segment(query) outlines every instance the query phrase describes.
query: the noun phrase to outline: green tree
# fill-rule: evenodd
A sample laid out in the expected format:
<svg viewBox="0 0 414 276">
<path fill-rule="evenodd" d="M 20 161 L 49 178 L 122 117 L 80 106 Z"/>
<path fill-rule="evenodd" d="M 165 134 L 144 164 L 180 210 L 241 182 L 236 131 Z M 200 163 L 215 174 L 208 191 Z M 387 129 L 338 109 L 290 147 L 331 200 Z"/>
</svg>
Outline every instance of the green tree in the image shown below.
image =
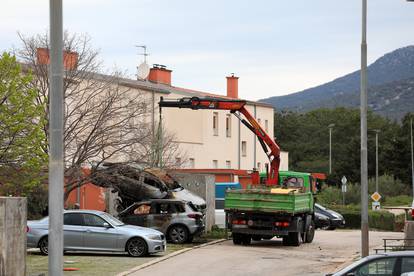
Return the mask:
<svg viewBox="0 0 414 276">
<path fill-rule="evenodd" d="M 42 168 L 46 164 L 46 155 L 42 149 L 43 144 L 45 140 L 44 134 L 41 129 L 43 114 L 43 107 L 36 104 L 37 91 L 30 86 L 31 74 L 22 74 L 21 67 L 17 62 L 15 57 L 7 53 L 3 53 L 0 57 L 0 194 L 4 195 L 27 196 L 36 188 L 41 185 L 42 175 Z"/>
</svg>

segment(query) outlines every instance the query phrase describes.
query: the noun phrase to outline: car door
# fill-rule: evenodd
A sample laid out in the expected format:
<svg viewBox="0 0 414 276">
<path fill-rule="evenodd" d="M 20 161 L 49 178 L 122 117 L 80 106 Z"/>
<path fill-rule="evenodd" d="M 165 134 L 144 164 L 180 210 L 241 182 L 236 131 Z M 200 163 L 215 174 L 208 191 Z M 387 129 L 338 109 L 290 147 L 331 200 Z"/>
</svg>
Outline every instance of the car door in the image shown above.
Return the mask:
<svg viewBox="0 0 414 276">
<path fill-rule="evenodd" d="M 63 226 L 64 233 L 64 249 L 80 250 L 83 246 L 83 242 L 84 234 L 86 230 L 83 224 L 83 217 L 81 213 L 64 213 L 64 228 Z"/>
<path fill-rule="evenodd" d="M 134 225 L 145 227 L 149 227 L 147 218 L 150 211 L 149 208 L 149 204 L 147 203 L 142 203 L 144 204 L 139 204 L 135 206 L 128 212 L 128 214 L 123 215 L 121 219 L 124 223 Z"/>
<path fill-rule="evenodd" d="M 353 270 L 345 274 L 347 276 L 396 276 L 398 268 L 397 261 L 397 257 L 385 257 L 370 261 L 359 266 Z"/>
<path fill-rule="evenodd" d="M 154 202 L 151 206 L 150 214 L 148 216 L 148 224 L 150 228 L 155 229 L 164 233 L 165 235 L 169 224 L 170 226 L 173 216 L 172 218 L 171 207 L 171 203 L 165 202 Z"/>
<path fill-rule="evenodd" d="M 403 273 L 414 272 L 414 256 L 408 256 L 406 257 L 402 257 L 401 260 L 401 270 L 399 275 Z"/>
<path fill-rule="evenodd" d="M 84 246 L 85 250 L 113 251 L 120 250 L 117 247 L 117 240 L 120 235 L 119 231 L 115 228 L 111 226 L 108 222 L 99 216 L 95 214 L 83 214 L 84 224 L 86 229 L 84 237 Z"/>
</svg>

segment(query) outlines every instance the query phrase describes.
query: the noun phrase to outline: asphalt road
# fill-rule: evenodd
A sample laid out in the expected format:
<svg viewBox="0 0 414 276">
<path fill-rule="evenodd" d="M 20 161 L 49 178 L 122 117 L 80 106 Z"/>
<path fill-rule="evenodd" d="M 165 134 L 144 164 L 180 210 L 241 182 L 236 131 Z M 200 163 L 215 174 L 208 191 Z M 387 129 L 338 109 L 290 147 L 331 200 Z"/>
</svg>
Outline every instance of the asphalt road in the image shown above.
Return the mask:
<svg viewBox="0 0 414 276">
<path fill-rule="evenodd" d="M 360 251 L 360 232 L 355 230 L 338 230 L 334 231 L 318 231 L 312 244 L 303 244 L 299 247 L 289 247 L 283 246 L 280 239 L 258 242 L 254 242 L 249 246 L 233 246 L 232 240 L 192 250 L 137 271 L 131 275 L 135 276 L 148 275 L 154 276 L 161 275 L 174 275 L 185 276 L 222 275 L 226 276 L 241 275 L 290 275 L 323 275 L 334 271 L 357 258 Z M 370 232 L 370 247 L 372 253 L 374 248 L 381 248 L 383 238 L 403 238 L 403 233 L 385 232 Z"/>
</svg>

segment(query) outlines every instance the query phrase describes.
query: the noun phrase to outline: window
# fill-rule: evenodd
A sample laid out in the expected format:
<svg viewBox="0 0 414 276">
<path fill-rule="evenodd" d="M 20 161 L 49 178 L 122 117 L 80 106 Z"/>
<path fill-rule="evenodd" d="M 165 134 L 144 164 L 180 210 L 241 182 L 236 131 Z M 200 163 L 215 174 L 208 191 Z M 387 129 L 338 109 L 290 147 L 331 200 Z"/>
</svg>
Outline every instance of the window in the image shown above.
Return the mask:
<svg viewBox="0 0 414 276">
<path fill-rule="evenodd" d="M 285 188 L 300 188 L 304 187 L 304 182 L 303 178 L 297 177 L 286 177 L 288 178 L 284 178 L 283 181 L 282 186 Z"/>
<path fill-rule="evenodd" d="M 401 273 L 407 272 L 411 272 L 414 271 L 414 258 L 412 257 L 404 257 L 403 256 L 402 261 Z"/>
<path fill-rule="evenodd" d="M 259 118 L 258 117 L 257 121 L 260 126 L 261 124 L 261 119 Z"/>
<path fill-rule="evenodd" d="M 213 160 L 213 168 L 218 168 L 218 160 Z"/>
<path fill-rule="evenodd" d="M 189 158 L 189 168 L 195 168 L 195 159 L 193 158 Z"/>
<path fill-rule="evenodd" d="M 389 276 L 387 275 L 392 276 L 393 274 L 394 266 L 396 262 L 396 258 L 382 258 L 380 259 L 374 260 L 359 267 L 354 271 L 354 275 L 375 276 L 373 275 Z"/>
<path fill-rule="evenodd" d="M 84 220 L 86 226 L 101 227 L 106 227 L 103 225 L 107 222 L 106 221 L 99 217 L 95 215 L 91 214 L 83 214 Z"/>
<path fill-rule="evenodd" d="M 180 166 L 181 164 L 181 158 L 180 157 L 176 157 L 175 160 L 176 161 L 175 164 L 176 166 Z"/>
<path fill-rule="evenodd" d="M 245 157 L 247 156 L 247 145 L 246 141 L 242 141 L 241 146 L 241 148 L 242 156 Z"/>
<path fill-rule="evenodd" d="M 226 160 L 226 167 L 227 169 L 231 169 L 231 161 L 230 160 Z"/>
<path fill-rule="evenodd" d="M 268 120 L 265 120 L 265 132 L 268 132 Z"/>
<path fill-rule="evenodd" d="M 227 114 L 226 117 L 226 137 L 231 137 L 231 114 Z"/>
<path fill-rule="evenodd" d="M 213 112 L 213 134 L 214 136 L 218 136 L 218 112 Z"/>
<path fill-rule="evenodd" d="M 82 214 L 78 213 L 66 213 L 68 214 L 64 214 L 64 225 L 83 225 L 83 221 Z"/>
<path fill-rule="evenodd" d="M 260 173 L 261 169 L 261 163 L 259 162 L 257 162 L 257 169 Z"/>
</svg>

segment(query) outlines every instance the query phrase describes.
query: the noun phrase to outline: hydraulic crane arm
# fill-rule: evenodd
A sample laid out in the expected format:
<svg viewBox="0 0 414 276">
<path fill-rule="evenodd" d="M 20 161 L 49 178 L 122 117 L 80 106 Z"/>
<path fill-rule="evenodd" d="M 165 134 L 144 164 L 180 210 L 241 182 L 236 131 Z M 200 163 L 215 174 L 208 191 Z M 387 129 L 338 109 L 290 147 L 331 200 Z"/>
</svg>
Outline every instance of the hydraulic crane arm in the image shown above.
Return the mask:
<svg viewBox="0 0 414 276">
<path fill-rule="evenodd" d="M 270 162 L 270 172 L 267 168 L 267 174 L 266 185 L 277 185 L 279 177 L 280 153 L 280 148 L 275 142 L 263 129 L 256 120 L 245 107 L 247 101 L 241 100 L 230 100 L 207 97 L 200 98 L 198 97 L 187 97 L 179 99 L 171 99 L 165 100 L 161 97 L 159 104 L 160 108 L 164 107 L 187 108 L 195 110 L 202 109 L 228 110 L 233 114 L 248 128 L 255 134 L 259 141 Z M 253 181 L 253 184 L 259 184 L 259 178 L 258 175 L 252 177 Z M 243 114 L 244 118 L 242 118 L 240 114 Z"/>
</svg>

